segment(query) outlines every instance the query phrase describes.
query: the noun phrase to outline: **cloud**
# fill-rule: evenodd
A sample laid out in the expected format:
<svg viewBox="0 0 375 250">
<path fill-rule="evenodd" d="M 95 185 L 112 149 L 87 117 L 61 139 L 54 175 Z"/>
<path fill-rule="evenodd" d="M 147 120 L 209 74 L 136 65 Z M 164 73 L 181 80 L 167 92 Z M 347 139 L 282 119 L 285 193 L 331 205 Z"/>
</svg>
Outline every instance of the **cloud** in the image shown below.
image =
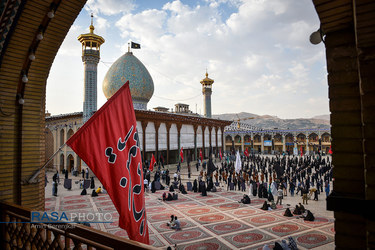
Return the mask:
<svg viewBox="0 0 375 250">
<path fill-rule="evenodd" d="M 122 13 L 128 13 L 134 9 L 135 5 L 134 0 L 88 0 L 85 6 L 85 8 L 88 12 L 92 12 L 96 14 L 101 13 L 105 15 L 112 15 Z"/>
<path fill-rule="evenodd" d="M 179 101 L 189 104 L 194 111 L 197 104 L 198 110 L 203 108 L 200 80 L 204 78 L 206 69 L 214 81 L 212 99 L 213 114 L 244 111 L 260 114 L 276 114 L 280 117 L 301 117 L 307 114 L 321 114 L 328 113 L 328 104 L 326 76 L 324 46 L 314 46 L 309 43 L 309 36 L 320 24 L 311 1 L 307 0 L 294 1 L 290 0 L 207 0 L 198 2 L 170 1 L 158 7 L 135 9 L 134 1 L 127 1 L 131 5 L 121 8 L 122 1 L 109 1 L 107 7 L 101 8 L 104 1 L 90 0 L 85 8 L 94 10 L 105 15 L 112 15 L 104 18 L 101 14 L 95 21 L 97 30 L 104 33 L 106 42 L 101 51 L 103 57 L 119 58 L 127 49 L 127 43 L 131 40 L 141 43 L 142 50 L 134 50 L 134 55 L 138 57 L 149 70 L 153 78 L 155 86 L 154 96 L 149 103 L 148 107 L 163 106 L 171 108 Z M 327 98 L 326 102 L 316 102 L 325 104 L 302 106 L 310 98 Z M 114 2 L 121 4 L 114 8 Z M 294 105 L 293 109 L 286 107 Z M 105 72 L 107 68 L 99 70 Z"/>
</svg>

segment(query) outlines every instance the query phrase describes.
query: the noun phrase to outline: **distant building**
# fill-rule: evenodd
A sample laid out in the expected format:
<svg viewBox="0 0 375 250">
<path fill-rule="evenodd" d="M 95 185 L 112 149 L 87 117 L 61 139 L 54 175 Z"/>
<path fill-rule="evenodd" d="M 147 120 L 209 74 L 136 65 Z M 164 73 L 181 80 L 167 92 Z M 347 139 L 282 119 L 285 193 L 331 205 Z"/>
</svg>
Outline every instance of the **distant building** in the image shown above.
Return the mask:
<svg viewBox="0 0 375 250">
<path fill-rule="evenodd" d="M 224 128 L 232 123 L 231 122 L 207 117 L 202 117 L 189 110 L 189 105 L 180 103 L 176 104 L 174 112 L 168 112 L 170 109 L 163 107 L 157 107 L 152 111 L 147 110 L 147 105 L 153 94 L 154 90 L 154 86 L 152 78 L 148 71 L 141 61 L 133 55 L 129 47 L 129 51 L 115 61 L 108 71 L 103 82 L 103 92 L 108 99 L 124 84 L 129 80 L 130 89 L 137 122 L 137 127 L 139 135 L 140 145 L 143 160 L 149 160 L 153 153 L 158 161 L 162 158 L 165 164 L 175 163 L 179 161 L 180 154 L 180 150 L 183 146 L 184 159 L 195 160 L 199 157 L 199 152 L 201 149 L 205 158 L 209 153 L 209 148 L 213 148 L 213 153 L 217 153 L 221 150 L 224 151 Z M 50 116 L 46 116 L 46 144 L 54 149 L 46 148 L 46 157 L 47 159 L 63 145 L 83 124 L 85 120 L 84 117 L 87 112 L 79 112 L 75 113 Z M 49 166 L 59 170 L 64 169 L 81 171 L 81 167 L 84 163 L 81 160 L 68 146 L 62 148 L 61 152 L 56 156 Z M 96 100 L 96 91 L 94 95 L 85 96 L 85 103 L 91 101 L 86 99 L 92 97 Z M 90 25 L 90 31 L 94 29 L 93 25 Z M 95 46 L 92 42 L 90 46 Z M 85 78 L 85 87 L 87 82 Z"/>
<path fill-rule="evenodd" d="M 233 150 L 243 152 L 247 148 L 249 152 L 258 153 L 271 154 L 286 153 L 293 154 L 295 147 L 299 155 L 302 149 L 303 154 L 312 154 L 321 152 L 327 154 L 331 146 L 331 133 L 330 129 L 293 129 L 295 130 L 285 129 L 261 130 L 253 128 L 247 124 L 243 124 L 234 122 L 229 126 L 225 128 L 225 149 L 227 153 Z"/>
</svg>

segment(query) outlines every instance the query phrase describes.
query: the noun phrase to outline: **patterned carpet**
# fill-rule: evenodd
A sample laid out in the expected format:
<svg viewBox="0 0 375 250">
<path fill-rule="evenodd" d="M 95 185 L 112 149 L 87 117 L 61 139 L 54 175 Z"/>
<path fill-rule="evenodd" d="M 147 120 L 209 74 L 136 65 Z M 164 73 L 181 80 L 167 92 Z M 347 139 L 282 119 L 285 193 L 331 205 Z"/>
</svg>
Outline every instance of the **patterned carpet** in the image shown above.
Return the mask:
<svg viewBox="0 0 375 250">
<path fill-rule="evenodd" d="M 161 202 L 162 190 L 155 193 L 146 193 L 146 206 L 149 225 L 150 241 L 154 247 L 162 249 L 177 245 L 177 249 L 262 249 L 264 243 L 273 246 L 275 241 L 280 241 L 292 235 L 300 249 L 334 249 L 334 231 L 333 220 L 316 215 L 316 221 L 307 223 L 297 216 L 284 218 L 283 214 L 287 205 L 280 206 L 274 211 L 264 211 L 260 209 L 265 199 L 253 198 L 251 204 L 245 205 L 237 202 L 242 198 L 242 194 L 234 191 L 228 191 L 209 193 L 206 198 L 197 193 L 190 192 L 186 195 L 179 193 L 177 201 Z M 100 212 L 108 212 L 112 214 L 114 223 L 106 224 L 91 224 L 96 228 L 121 237 L 127 237 L 127 233 L 118 227 L 118 215 L 108 195 L 101 194 L 97 197 L 74 195 L 45 198 L 46 211 L 62 211 L 77 212 L 81 211 Z M 175 215 L 181 220 L 182 230 L 178 231 L 169 228 L 166 223 L 170 218 L 171 213 Z"/>
</svg>

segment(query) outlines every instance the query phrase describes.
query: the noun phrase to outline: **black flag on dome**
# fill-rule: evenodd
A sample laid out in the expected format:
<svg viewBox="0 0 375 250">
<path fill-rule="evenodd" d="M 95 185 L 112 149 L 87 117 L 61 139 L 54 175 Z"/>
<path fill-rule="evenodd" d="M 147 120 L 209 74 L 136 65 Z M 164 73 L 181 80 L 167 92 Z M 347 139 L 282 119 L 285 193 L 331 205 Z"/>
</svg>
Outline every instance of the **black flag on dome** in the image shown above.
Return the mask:
<svg viewBox="0 0 375 250">
<path fill-rule="evenodd" d="M 131 48 L 136 49 L 140 49 L 141 47 L 141 45 L 137 43 L 131 42 Z"/>
</svg>

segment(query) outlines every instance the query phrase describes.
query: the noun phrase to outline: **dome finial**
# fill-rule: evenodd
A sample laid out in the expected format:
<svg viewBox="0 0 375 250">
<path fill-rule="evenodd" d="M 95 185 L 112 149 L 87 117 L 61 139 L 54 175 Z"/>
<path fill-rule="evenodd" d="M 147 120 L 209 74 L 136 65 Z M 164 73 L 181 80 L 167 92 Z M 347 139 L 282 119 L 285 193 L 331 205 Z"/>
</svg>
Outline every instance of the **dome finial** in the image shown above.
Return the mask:
<svg viewBox="0 0 375 250">
<path fill-rule="evenodd" d="M 93 25 L 93 13 L 91 13 L 91 22 L 90 29 L 90 33 L 93 33 L 94 29 L 95 29 Z"/>
<path fill-rule="evenodd" d="M 206 77 L 208 77 L 207 66 L 206 68 Z"/>
</svg>

